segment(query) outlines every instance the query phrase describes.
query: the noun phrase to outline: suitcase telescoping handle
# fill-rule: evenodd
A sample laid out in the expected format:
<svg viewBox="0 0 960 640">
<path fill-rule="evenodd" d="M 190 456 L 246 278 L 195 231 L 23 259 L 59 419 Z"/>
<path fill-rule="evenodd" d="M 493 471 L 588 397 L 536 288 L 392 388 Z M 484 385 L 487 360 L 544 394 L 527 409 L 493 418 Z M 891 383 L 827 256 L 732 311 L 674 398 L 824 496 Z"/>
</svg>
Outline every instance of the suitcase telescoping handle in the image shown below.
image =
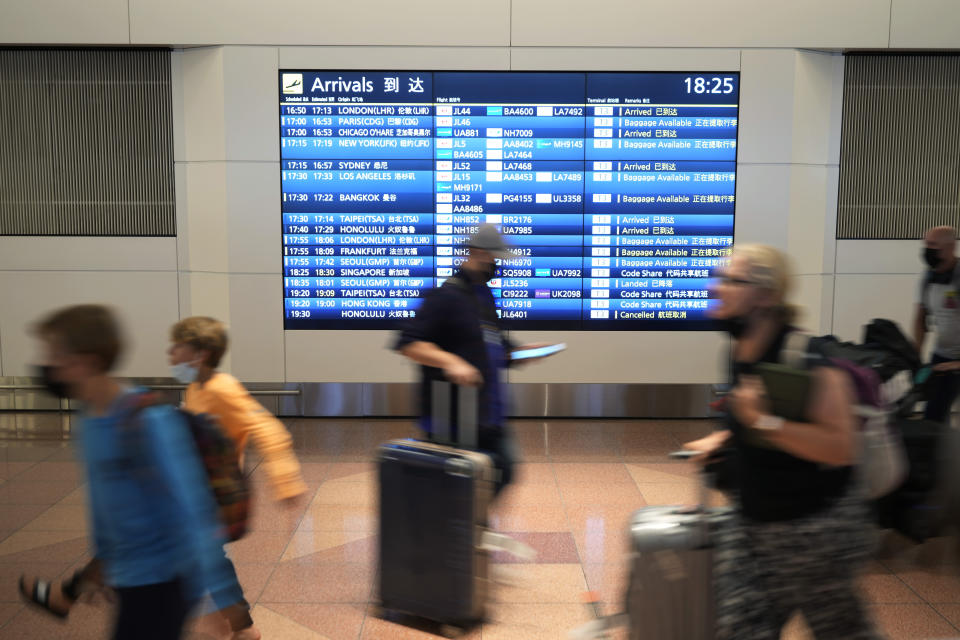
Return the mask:
<svg viewBox="0 0 960 640">
<path fill-rule="evenodd" d="M 702 469 L 698 475 L 698 501 L 699 503 L 697 508 L 701 515 L 698 522 L 699 534 L 703 545 L 710 545 L 710 524 L 709 513 L 711 493 L 711 486 L 714 481 L 714 475 Z"/>
<path fill-rule="evenodd" d="M 451 444 L 466 449 L 476 449 L 478 441 L 478 392 L 476 387 L 456 385 L 446 381 L 434 380 L 431 389 L 431 406 L 433 435 L 439 442 Z M 453 417 L 451 407 L 456 393 L 456 435 L 454 436 L 451 422 Z"/>
<path fill-rule="evenodd" d="M 702 469 L 698 475 L 699 479 L 699 504 L 701 509 L 705 511 L 709 508 L 711 496 L 711 487 L 715 481 L 714 474 Z"/>
<path fill-rule="evenodd" d="M 697 490 L 698 494 L 697 503 L 693 510 L 703 516 L 698 520 L 699 536 L 705 545 L 709 540 L 709 520 L 708 516 L 710 504 L 711 492 L 711 486 L 715 480 L 714 474 L 703 469 L 696 475 L 699 481 Z M 681 450 L 670 454 L 670 458 L 689 459 L 700 453 L 695 451 Z"/>
</svg>

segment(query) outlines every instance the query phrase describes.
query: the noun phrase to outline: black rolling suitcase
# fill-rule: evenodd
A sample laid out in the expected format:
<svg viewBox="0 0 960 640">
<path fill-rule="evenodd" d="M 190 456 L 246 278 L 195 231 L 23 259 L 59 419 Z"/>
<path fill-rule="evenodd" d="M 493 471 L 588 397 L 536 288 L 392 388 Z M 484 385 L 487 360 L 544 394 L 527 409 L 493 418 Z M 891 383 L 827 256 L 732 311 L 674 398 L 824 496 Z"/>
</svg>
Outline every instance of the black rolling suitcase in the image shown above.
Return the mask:
<svg viewBox="0 0 960 640">
<path fill-rule="evenodd" d="M 379 572 L 379 599 L 383 614 L 402 613 L 460 627 L 469 627 L 483 619 L 488 593 L 488 553 L 482 548 L 487 512 L 493 493 L 495 469 L 489 456 L 469 449 L 476 446 L 477 420 L 477 394 L 474 388 L 454 387 L 448 383 L 433 382 L 433 443 L 410 440 L 395 440 L 383 444 L 378 451 L 380 491 Z M 450 445 L 454 439 L 460 443 L 459 447 Z"/>
<path fill-rule="evenodd" d="M 903 484 L 896 490 L 878 500 L 876 505 L 878 520 L 881 527 L 893 529 L 919 544 L 942 533 L 948 518 L 948 495 L 944 495 L 945 483 L 950 475 L 950 468 L 958 462 L 950 455 L 955 447 L 950 427 L 933 421 L 902 419 L 895 423 L 902 435 L 909 464 L 909 472 Z"/>
</svg>

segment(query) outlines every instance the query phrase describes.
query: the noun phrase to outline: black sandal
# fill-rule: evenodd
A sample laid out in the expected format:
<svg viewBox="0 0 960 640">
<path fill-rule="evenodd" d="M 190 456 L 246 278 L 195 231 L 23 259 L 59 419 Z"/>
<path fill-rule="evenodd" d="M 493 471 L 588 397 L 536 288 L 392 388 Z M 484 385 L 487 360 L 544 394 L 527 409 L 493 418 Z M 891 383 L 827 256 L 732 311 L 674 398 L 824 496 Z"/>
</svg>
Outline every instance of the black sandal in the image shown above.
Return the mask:
<svg viewBox="0 0 960 640">
<path fill-rule="evenodd" d="M 21 575 L 19 582 L 19 590 L 26 603 L 39 609 L 61 620 L 65 620 L 69 614 L 69 608 L 66 612 L 51 608 L 49 600 L 51 591 L 52 583 L 48 581 L 37 578 L 32 590 L 28 591 L 25 580 L 25 576 Z"/>
<path fill-rule="evenodd" d="M 92 564 L 88 564 L 84 569 L 77 570 L 69 580 L 65 581 L 61 584 L 61 591 L 65 598 L 74 603 L 79 599 L 85 578 L 85 576 Z"/>
</svg>

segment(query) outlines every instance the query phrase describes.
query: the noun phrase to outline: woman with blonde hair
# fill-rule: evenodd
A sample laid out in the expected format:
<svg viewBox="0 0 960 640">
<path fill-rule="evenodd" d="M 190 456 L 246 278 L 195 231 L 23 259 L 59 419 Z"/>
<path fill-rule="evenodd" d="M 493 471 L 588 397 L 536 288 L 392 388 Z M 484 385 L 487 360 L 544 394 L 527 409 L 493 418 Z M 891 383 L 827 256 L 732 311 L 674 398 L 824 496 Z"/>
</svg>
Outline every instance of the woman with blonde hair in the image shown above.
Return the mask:
<svg viewBox="0 0 960 640">
<path fill-rule="evenodd" d="M 858 446 L 852 384 L 844 372 L 829 366 L 812 366 L 806 421 L 800 422 L 775 415 L 767 401 L 764 387 L 754 368 L 761 363 L 779 363 L 795 314 L 786 300 L 792 283 L 787 259 L 779 250 L 763 245 L 736 246 L 728 266 L 719 275 L 714 289 L 715 305 L 709 312 L 731 335 L 731 393 L 728 399 L 727 428 L 686 446 L 708 454 L 729 447 L 738 524 L 722 531 L 717 542 L 718 638 L 776 639 L 793 612 L 800 611 L 818 639 L 852 640 L 877 637 L 856 593 L 855 576 L 871 550 L 867 503 L 853 472 Z"/>
</svg>

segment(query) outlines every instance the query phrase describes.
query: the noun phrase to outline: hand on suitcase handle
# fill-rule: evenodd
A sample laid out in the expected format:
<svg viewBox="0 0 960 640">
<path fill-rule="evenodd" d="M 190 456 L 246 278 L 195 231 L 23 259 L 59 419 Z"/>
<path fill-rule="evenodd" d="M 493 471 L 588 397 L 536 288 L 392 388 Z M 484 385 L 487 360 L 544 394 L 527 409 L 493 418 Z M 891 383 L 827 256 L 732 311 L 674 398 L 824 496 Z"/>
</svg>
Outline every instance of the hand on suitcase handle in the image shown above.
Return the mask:
<svg viewBox="0 0 960 640">
<path fill-rule="evenodd" d="M 705 464 L 712 453 L 724 446 L 731 435 L 730 430 L 715 431 L 703 438 L 682 444 L 684 450 L 698 451 L 702 454 L 689 459 L 701 465 Z"/>
<path fill-rule="evenodd" d="M 433 343 L 421 340 L 410 343 L 400 349 L 401 353 L 406 357 L 423 366 L 442 370 L 446 378 L 457 385 L 474 386 L 480 386 L 483 382 L 483 378 L 479 370 L 459 356 L 443 349 Z"/>
<path fill-rule="evenodd" d="M 446 378 L 454 384 L 466 386 L 480 386 L 483 382 L 483 378 L 481 372 L 475 367 L 461 358 L 454 355 L 450 362 L 443 370 Z"/>
</svg>

